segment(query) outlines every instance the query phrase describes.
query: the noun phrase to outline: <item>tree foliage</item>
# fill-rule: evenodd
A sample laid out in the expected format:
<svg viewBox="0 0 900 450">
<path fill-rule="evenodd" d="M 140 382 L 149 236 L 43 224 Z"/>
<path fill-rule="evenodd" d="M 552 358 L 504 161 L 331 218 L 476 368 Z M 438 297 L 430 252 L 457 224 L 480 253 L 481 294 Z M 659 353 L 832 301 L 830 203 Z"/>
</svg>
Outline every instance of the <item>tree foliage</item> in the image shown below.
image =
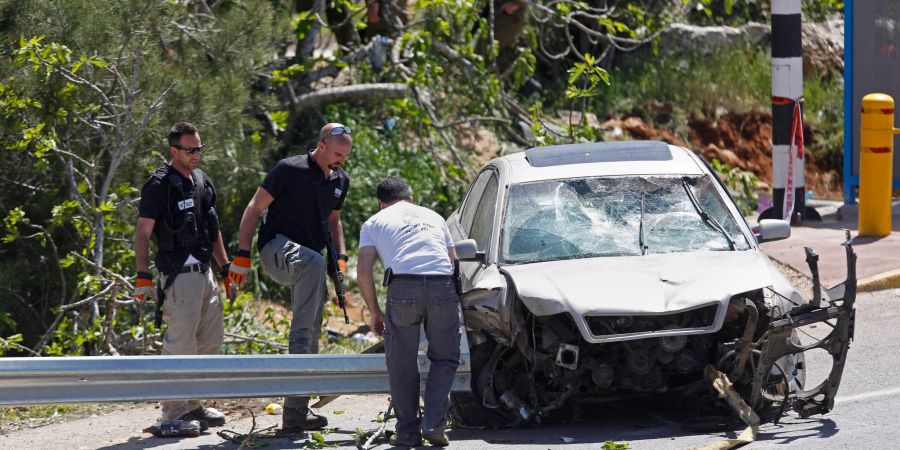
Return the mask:
<svg viewBox="0 0 900 450">
<path fill-rule="evenodd" d="M 0 0 L 0 60 L 0 240 L 0 337 L 0 353 L 89 354 L 153 352 L 161 333 L 148 322 L 150 305 L 137 305 L 130 299 L 134 271 L 133 238 L 138 196 L 148 174 L 169 158 L 164 135 L 173 123 L 186 120 L 197 124 L 206 147 L 201 165 L 218 186 L 218 210 L 227 247 L 236 242 L 241 213 L 267 170 L 280 158 L 310 150 L 322 123 L 340 121 L 354 129 L 354 150 L 346 167 L 354 180 L 342 214 L 349 249 L 355 247 L 360 224 L 376 210 L 374 187 L 385 175 L 399 175 L 411 181 L 417 201 L 447 216 L 456 207 L 474 170 L 484 158 L 470 136 L 488 129 L 509 147 L 600 139 L 584 119 L 594 100 L 613 82 L 606 69 L 614 56 L 649 43 L 669 24 L 701 14 L 712 22 L 721 14 L 756 14 L 748 2 L 700 0 L 571 1 L 420 0 L 413 5 L 401 0 L 352 1 L 226 0 Z M 252 299 L 283 298 L 284 291 L 257 274 L 241 300 L 227 309 L 229 330 L 250 335 L 281 321 Z M 565 108 L 569 113 L 565 124 L 546 119 L 544 108 Z M 262 349 L 258 343 L 241 347 L 248 352 Z M 250 320 L 257 313 L 272 320 Z"/>
<path fill-rule="evenodd" d="M 264 2 L 226 5 L 219 11 L 198 12 L 197 5 L 143 0 L 57 2 L 36 0 L 17 3 L 2 31 L 14 50 L 5 56 L 0 94 L 5 109 L 2 125 L 2 183 L 6 185 L 0 204 L 8 212 L 4 220 L 4 263 L 0 267 L 5 289 L 40 320 L 19 327 L 38 340 L 32 344 L 36 353 L 116 353 L 131 341 L 128 331 L 141 310 L 130 300 L 133 259 L 132 240 L 139 189 L 150 170 L 166 159 L 165 131 L 172 122 L 200 116 L 212 147 L 220 148 L 220 156 L 208 158 L 213 167 L 237 150 L 246 110 L 253 107 L 250 89 L 263 64 L 269 63 L 280 20 L 276 9 Z"/>
</svg>

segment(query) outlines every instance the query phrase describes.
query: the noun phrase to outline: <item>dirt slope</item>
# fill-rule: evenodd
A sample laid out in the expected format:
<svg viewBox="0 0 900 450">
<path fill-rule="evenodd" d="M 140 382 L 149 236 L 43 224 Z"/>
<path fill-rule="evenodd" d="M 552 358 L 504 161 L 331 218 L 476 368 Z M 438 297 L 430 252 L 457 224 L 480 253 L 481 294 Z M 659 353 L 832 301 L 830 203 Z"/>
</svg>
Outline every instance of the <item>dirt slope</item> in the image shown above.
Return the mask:
<svg viewBox="0 0 900 450">
<path fill-rule="evenodd" d="M 736 167 L 755 173 L 764 184 L 771 186 L 772 180 L 772 160 L 771 151 L 772 119 L 769 111 L 752 111 L 748 112 L 725 112 L 716 118 L 707 116 L 689 119 L 689 133 L 685 139 L 668 130 L 646 122 L 638 117 L 629 117 L 622 119 L 612 119 L 600 125 L 605 132 L 616 134 L 620 130 L 631 138 L 642 139 L 656 139 L 690 148 L 700 153 L 709 160 L 716 159 L 732 167 Z M 814 191 L 815 198 L 836 199 L 841 198 L 841 188 L 836 171 L 827 170 L 819 166 L 812 152 L 806 151 L 806 187 Z M 806 126 L 804 133 L 808 148 L 814 148 L 816 130 Z"/>
</svg>

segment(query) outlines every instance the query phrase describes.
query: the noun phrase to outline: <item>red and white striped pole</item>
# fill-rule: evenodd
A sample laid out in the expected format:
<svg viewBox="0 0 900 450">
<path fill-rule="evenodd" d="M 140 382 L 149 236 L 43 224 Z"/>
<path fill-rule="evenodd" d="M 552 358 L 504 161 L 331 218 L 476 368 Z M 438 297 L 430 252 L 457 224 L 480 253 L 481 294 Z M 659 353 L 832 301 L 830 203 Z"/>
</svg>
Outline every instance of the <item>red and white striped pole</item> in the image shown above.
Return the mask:
<svg viewBox="0 0 900 450">
<path fill-rule="evenodd" d="M 772 118 L 773 208 L 762 215 L 774 218 L 780 218 L 796 223 L 805 216 L 805 189 L 803 124 L 802 120 L 803 104 L 803 75 L 801 25 L 801 0 L 771 0 L 771 19 L 772 41 L 771 45 L 772 87 Z"/>
</svg>

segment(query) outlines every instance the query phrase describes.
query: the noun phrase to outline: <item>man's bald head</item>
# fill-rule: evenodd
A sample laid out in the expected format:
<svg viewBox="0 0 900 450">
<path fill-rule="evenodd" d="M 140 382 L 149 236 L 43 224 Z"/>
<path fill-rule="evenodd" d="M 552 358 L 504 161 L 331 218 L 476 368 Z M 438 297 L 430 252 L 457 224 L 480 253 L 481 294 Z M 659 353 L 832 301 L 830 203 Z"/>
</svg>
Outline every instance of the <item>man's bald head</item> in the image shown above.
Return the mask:
<svg viewBox="0 0 900 450">
<path fill-rule="evenodd" d="M 335 170 L 344 164 L 352 149 L 352 140 L 350 128 L 340 123 L 328 123 L 320 129 L 319 138 L 319 142 L 313 153 L 316 162 L 328 176 L 331 170 Z"/>
<path fill-rule="evenodd" d="M 332 136 L 338 140 L 349 142 L 350 140 L 349 138 L 351 133 L 350 128 L 340 123 L 328 123 L 321 128 L 319 135 L 319 141 L 324 141 L 327 137 Z M 340 128 L 339 132 L 333 130 Z M 331 134 L 333 133 L 339 133 L 337 134 Z"/>
</svg>

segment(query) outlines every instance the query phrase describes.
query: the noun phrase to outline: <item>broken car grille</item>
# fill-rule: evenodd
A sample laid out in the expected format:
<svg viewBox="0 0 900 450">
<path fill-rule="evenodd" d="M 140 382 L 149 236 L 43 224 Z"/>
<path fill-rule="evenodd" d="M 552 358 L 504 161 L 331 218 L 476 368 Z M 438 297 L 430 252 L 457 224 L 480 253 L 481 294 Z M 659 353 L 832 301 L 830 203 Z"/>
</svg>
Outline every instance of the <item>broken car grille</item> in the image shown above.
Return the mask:
<svg viewBox="0 0 900 450">
<path fill-rule="evenodd" d="M 717 303 L 686 311 L 669 314 L 645 315 L 621 315 L 599 316 L 584 316 L 593 336 L 605 336 L 663 331 L 671 331 L 681 329 L 693 329 L 710 327 L 714 324 L 719 306 Z"/>
</svg>

